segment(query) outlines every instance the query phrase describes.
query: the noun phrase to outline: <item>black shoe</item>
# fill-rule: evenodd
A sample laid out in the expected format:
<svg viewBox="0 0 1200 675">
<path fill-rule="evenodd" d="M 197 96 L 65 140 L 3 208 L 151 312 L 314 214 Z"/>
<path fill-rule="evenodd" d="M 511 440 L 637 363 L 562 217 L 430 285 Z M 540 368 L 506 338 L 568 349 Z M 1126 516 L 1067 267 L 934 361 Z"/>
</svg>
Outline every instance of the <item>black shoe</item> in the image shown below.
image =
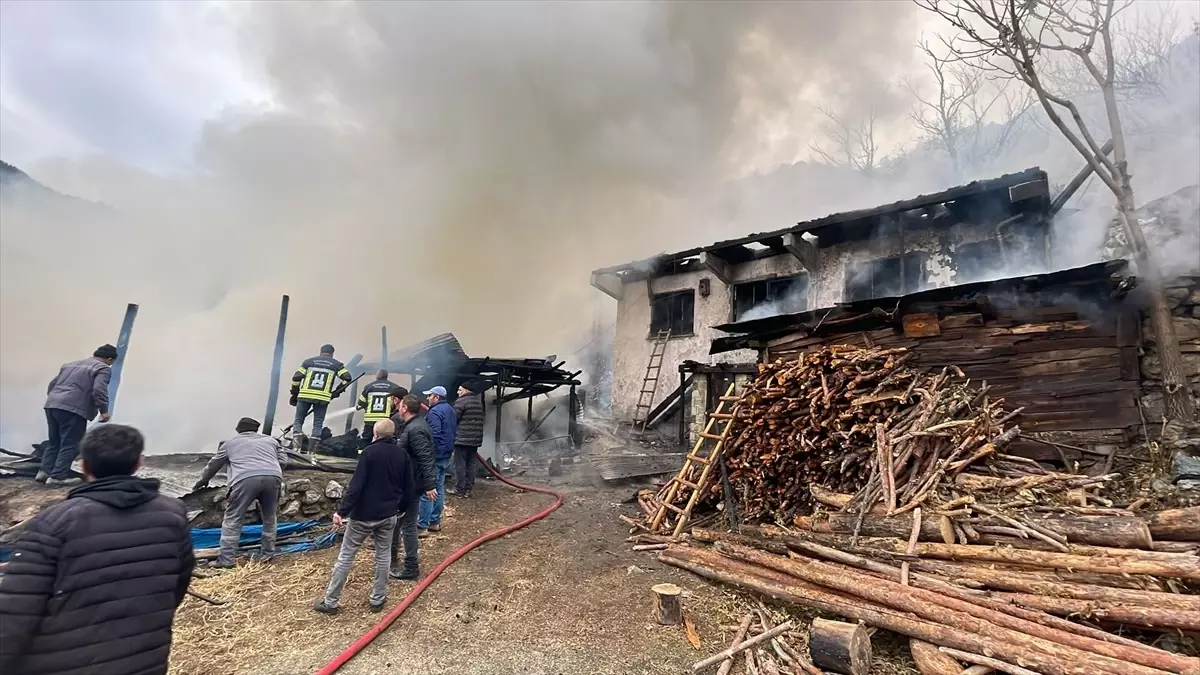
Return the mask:
<svg viewBox="0 0 1200 675">
<path fill-rule="evenodd" d="M 320 613 L 331 615 L 337 614 L 341 608 L 330 606 L 323 599 L 313 606 L 313 610 Z"/>
<path fill-rule="evenodd" d="M 417 580 L 420 576 L 419 568 L 407 568 L 399 569 L 397 568 L 392 570 L 389 575 L 390 578 L 396 580 Z"/>
<path fill-rule="evenodd" d="M 376 613 L 381 612 L 385 609 L 386 600 L 377 604 L 373 603 L 369 603 L 369 607 L 370 611 Z"/>
<path fill-rule="evenodd" d="M 236 567 L 236 564 L 232 562 L 227 563 L 223 563 L 217 560 L 213 560 L 208 563 L 207 567 L 214 569 L 232 569 Z"/>
</svg>

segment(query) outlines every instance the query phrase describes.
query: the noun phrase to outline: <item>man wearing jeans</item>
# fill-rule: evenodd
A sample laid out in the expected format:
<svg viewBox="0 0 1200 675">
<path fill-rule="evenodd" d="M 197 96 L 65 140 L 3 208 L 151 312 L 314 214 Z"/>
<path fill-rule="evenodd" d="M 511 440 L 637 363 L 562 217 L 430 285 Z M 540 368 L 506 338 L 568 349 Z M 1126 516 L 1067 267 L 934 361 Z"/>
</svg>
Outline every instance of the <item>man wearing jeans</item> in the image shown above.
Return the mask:
<svg viewBox="0 0 1200 675">
<path fill-rule="evenodd" d="M 447 390 L 441 386 L 436 386 L 424 392 L 429 405 L 429 410 L 425 417 L 430 429 L 434 445 L 436 473 L 436 499 L 431 499 L 427 496 L 421 496 L 418 520 L 419 537 L 429 532 L 439 532 L 442 528 L 442 518 L 445 500 L 445 481 L 452 459 L 457 420 L 456 412 L 446 400 Z"/>
<path fill-rule="evenodd" d="M 328 614 L 338 613 L 341 595 L 356 554 L 368 537 L 372 540 L 374 551 L 374 579 L 369 599 L 371 611 L 381 611 L 386 601 L 393 535 L 399 508 L 410 501 L 408 496 L 413 490 L 407 454 L 393 442 L 395 427 L 388 418 L 374 423 L 373 442 L 361 454 L 353 477 L 333 518 L 335 526 L 347 525 L 340 550 L 325 595 L 314 607 L 315 611 Z"/>
<path fill-rule="evenodd" d="M 278 507 L 282 477 L 282 467 L 288 461 L 286 452 L 275 438 L 258 432 L 259 422 L 250 418 L 241 418 L 236 427 L 238 435 L 222 443 L 207 465 L 193 490 L 203 489 L 222 467 L 228 465 L 229 489 L 219 543 L 218 559 L 210 565 L 217 568 L 234 568 L 233 557 L 237 549 L 245 516 L 250 504 L 257 500 L 262 520 L 261 556 L 266 561 L 274 556 Z"/>
<path fill-rule="evenodd" d="M 52 487 L 74 485 L 83 481 L 72 476 L 70 467 L 76 456 L 88 422 L 99 414 L 101 423 L 110 419 L 108 389 L 111 373 L 110 367 L 118 356 L 117 348 L 106 343 L 94 351 L 93 357 L 63 365 L 58 374 L 49 384 L 44 408 L 48 426 L 49 438 L 45 445 L 35 480 Z"/>
<path fill-rule="evenodd" d="M 393 408 L 398 411 L 390 420 L 396 430 L 394 437 L 398 448 L 405 453 L 409 463 L 413 492 L 401 506 L 396 529 L 393 537 L 391 578 L 398 580 L 415 580 L 420 577 L 419 562 L 419 545 L 417 523 L 419 508 L 419 497 L 422 493 L 433 498 L 437 496 L 435 479 L 436 473 L 433 442 L 428 424 L 420 414 L 422 405 L 418 397 L 411 395 L 402 387 L 397 387 L 393 392 Z M 403 567 L 400 566 L 400 551 L 403 547 Z"/>
</svg>

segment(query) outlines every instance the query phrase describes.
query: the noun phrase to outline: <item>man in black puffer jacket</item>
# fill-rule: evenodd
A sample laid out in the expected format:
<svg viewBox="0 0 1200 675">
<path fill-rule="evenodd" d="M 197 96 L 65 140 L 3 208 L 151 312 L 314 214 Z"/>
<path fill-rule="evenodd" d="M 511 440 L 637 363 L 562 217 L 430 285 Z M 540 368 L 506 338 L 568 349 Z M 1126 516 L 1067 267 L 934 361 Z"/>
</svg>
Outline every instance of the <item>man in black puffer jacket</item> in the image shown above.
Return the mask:
<svg viewBox="0 0 1200 675">
<path fill-rule="evenodd" d="M 408 504 L 403 505 L 393 535 L 391 578 L 399 580 L 414 580 L 420 577 L 419 566 L 417 515 L 419 507 L 419 496 L 423 493 L 430 498 L 436 498 L 436 475 L 434 443 L 429 425 L 419 413 L 422 407 L 420 400 L 399 386 L 394 393 L 396 414 L 391 418 L 396 427 L 395 440 L 400 449 L 408 453 L 412 476 L 413 493 Z M 402 544 L 404 550 L 403 569 L 399 565 L 399 551 Z M 405 395 L 399 396 L 402 390 Z"/>
<path fill-rule="evenodd" d="M 7 675 L 161 675 L 167 673 L 174 615 L 186 592 L 195 563 L 185 509 L 181 501 L 158 494 L 159 481 L 133 477 L 140 464 L 144 443 L 141 433 L 129 426 L 109 424 L 93 428 L 82 441 L 83 469 L 88 482 L 69 491 L 67 499 L 34 516 L 16 543 L 14 555 L 0 580 L 0 673 Z"/>
</svg>

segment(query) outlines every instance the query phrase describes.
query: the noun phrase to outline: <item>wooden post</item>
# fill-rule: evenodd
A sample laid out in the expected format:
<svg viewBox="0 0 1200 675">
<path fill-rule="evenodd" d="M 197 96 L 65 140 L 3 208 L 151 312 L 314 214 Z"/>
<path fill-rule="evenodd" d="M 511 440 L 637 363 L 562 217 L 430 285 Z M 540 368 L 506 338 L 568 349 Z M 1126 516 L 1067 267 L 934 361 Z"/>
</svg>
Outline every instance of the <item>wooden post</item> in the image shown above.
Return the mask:
<svg viewBox="0 0 1200 675">
<path fill-rule="evenodd" d="M 580 449 L 583 444 L 582 434 L 578 422 L 578 414 L 581 407 L 575 385 L 571 385 L 569 395 L 568 434 L 570 438 L 572 448 L 576 450 Z"/>
<path fill-rule="evenodd" d="M 871 641 L 863 625 L 815 618 L 810 633 L 810 647 L 813 664 L 818 668 L 846 675 L 867 675 L 871 662 Z"/>
<path fill-rule="evenodd" d="M 116 346 L 118 356 L 110 370 L 110 381 L 108 390 L 109 396 L 109 405 L 108 412 L 115 415 L 115 403 L 123 368 L 127 355 L 129 342 L 133 325 L 139 308 L 137 304 L 129 303 L 119 333 Z"/>
<path fill-rule="evenodd" d="M 655 606 L 656 618 L 659 624 L 672 626 L 679 625 L 683 622 L 683 617 L 681 599 L 682 589 L 675 584 L 665 583 L 653 586 L 651 590 L 655 595 Z"/>
<path fill-rule="evenodd" d="M 273 357 L 267 407 L 264 417 L 261 432 L 266 435 L 270 435 L 272 431 L 279 390 L 279 381 L 281 374 L 282 361 L 289 303 L 289 295 L 282 295 L 275 347 Z"/>
</svg>

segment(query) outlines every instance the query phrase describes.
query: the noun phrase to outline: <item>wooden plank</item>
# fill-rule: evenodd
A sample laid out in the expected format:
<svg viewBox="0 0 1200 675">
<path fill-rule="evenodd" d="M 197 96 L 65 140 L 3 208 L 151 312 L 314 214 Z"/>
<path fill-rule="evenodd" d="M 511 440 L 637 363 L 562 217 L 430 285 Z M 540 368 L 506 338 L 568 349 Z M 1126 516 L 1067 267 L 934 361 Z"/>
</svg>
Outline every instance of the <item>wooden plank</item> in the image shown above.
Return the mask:
<svg viewBox="0 0 1200 675">
<path fill-rule="evenodd" d="M 1117 346 L 1122 347 L 1139 347 L 1142 341 L 1141 330 L 1141 313 L 1130 307 L 1124 307 L 1117 316 L 1116 328 Z"/>
<path fill-rule="evenodd" d="M 1014 344 L 1014 348 L 1017 353 L 1030 353 L 1050 351 L 1112 347 L 1118 347 L 1117 341 L 1111 337 L 1104 336 L 1102 337 L 1075 337 L 1059 339 L 1032 339 L 1019 341 Z"/>
<path fill-rule="evenodd" d="M 678 470 L 683 463 L 686 453 L 661 454 L 611 455 L 589 455 L 588 459 L 604 480 L 615 480 L 632 477 L 670 473 Z"/>
<path fill-rule="evenodd" d="M 972 313 L 970 314 L 960 314 L 948 316 L 940 320 L 939 324 L 943 330 L 955 328 L 966 328 L 970 327 L 983 326 L 984 322 L 982 314 L 978 313 Z"/>
<path fill-rule="evenodd" d="M 1137 346 L 1121 346 L 1119 350 L 1118 362 L 1121 375 L 1121 379 L 1133 382 L 1139 382 L 1141 377 L 1140 368 L 1140 360 Z"/>
<path fill-rule="evenodd" d="M 919 338 L 936 336 L 941 334 L 940 326 L 936 315 L 929 313 L 913 313 L 904 315 L 902 319 L 903 332 L 906 337 L 915 337 Z"/>
<path fill-rule="evenodd" d="M 1079 331 L 1086 330 L 1092 326 L 1092 322 L 1082 321 L 1054 321 L 1056 322 L 1038 323 L 1032 323 L 1016 326 L 1008 330 L 1009 334 L 1018 335 L 1023 335 L 1041 333 Z"/>
<path fill-rule="evenodd" d="M 1022 413 L 1020 423 L 1022 430 L 1030 432 L 1056 430 L 1114 430 L 1127 428 L 1139 424 L 1140 420 L 1136 408 L 1117 408 L 1100 415 L 1094 410 Z"/>
</svg>

